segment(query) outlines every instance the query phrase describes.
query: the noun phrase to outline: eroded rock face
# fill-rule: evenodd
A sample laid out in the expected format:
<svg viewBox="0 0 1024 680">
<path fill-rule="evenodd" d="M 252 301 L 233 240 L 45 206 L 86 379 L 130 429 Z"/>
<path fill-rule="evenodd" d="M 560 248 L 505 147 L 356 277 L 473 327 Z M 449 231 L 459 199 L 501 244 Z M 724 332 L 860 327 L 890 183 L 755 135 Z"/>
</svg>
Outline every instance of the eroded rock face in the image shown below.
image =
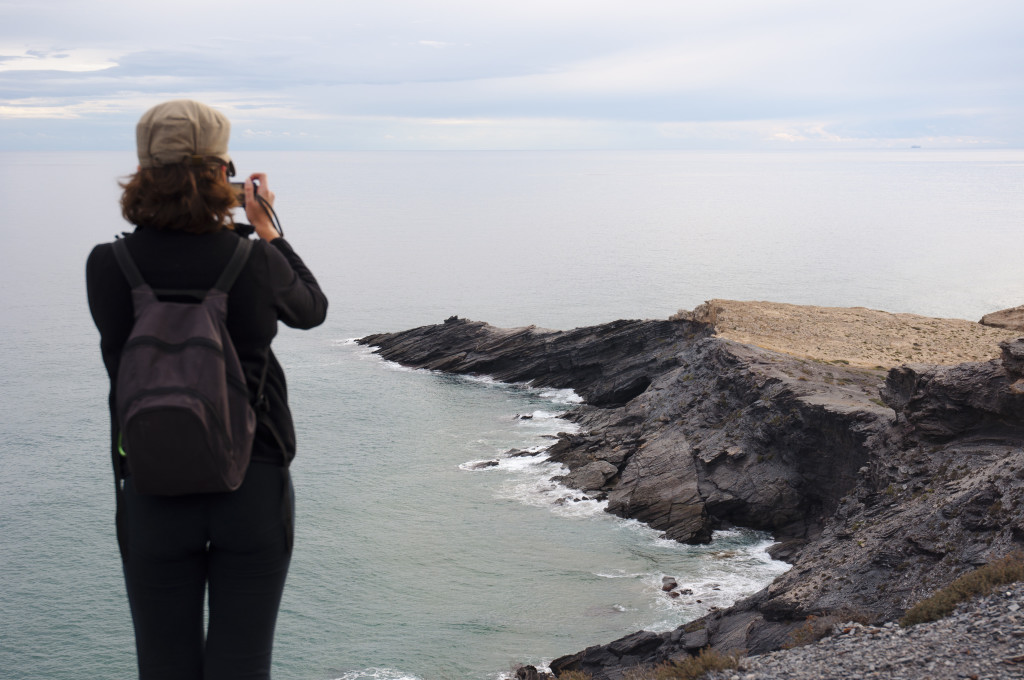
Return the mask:
<svg viewBox="0 0 1024 680">
<path fill-rule="evenodd" d="M 1000 342 L 1001 356 L 1001 360 L 1003 367 L 1011 377 L 1018 381 L 1024 377 L 1024 337 L 1016 340 Z"/>
<path fill-rule="evenodd" d="M 687 542 L 706 542 L 710 540 L 711 530 L 705 504 L 699 492 L 696 465 L 685 442 L 675 441 L 667 437 L 658 437 L 641 447 L 626 463 L 619 481 L 609 495 L 609 511 L 620 516 L 637 519 L 665 532 L 666 537 Z"/>
<path fill-rule="evenodd" d="M 1012 388 L 1018 376 L 1006 370 L 1002 360 L 980 363 L 967 363 L 954 366 L 903 366 L 890 371 L 882 395 L 907 421 L 918 439 L 939 444 L 958 438 L 1001 436 L 1018 441 L 1024 433 L 1024 393 Z"/>
<path fill-rule="evenodd" d="M 1024 388 L 1024 340 L 1003 344 L 1003 359 L 950 366 L 910 365 L 884 372 L 810 361 L 710 336 L 710 327 L 698 321 L 622 322 L 561 333 L 531 329 L 504 330 L 457 319 L 446 324 L 362 339 L 389 359 L 412 365 L 576 389 L 588 402 L 568 414 L 585 431 L 561 437 L 548 454 L 572 471 L 563 481 L 608 499 L 610 512 L 644 521 L 680 542 L 705 542 L 714 528 L 737 525 L 769 530 L 784 543 L 775 552 L 795 565 L 762 592 L 668 634 L 640 633 L 554 661 L 554 672 L 582 669 L 598 680 L 621 678 L 628 667 L 680 658 L 705 645 L 758 653 L 781 647 L 809 616 L 833 615 L 887 621 L 969 569 L 1009 552 L 1024 540 Z"/>
</svg>

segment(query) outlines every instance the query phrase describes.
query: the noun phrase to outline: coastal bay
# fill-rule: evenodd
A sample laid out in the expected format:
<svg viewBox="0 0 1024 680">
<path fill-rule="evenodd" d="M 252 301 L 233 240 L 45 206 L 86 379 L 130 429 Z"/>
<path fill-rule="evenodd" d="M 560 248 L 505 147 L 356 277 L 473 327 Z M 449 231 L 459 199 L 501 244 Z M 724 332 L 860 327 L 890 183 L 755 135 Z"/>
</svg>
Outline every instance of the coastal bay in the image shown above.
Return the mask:
<svg viewBox="0 0 1024 680">
<path fill-rule="evenodd" d="M 435 371 L 488 375 L 502 381 L 575 389 L 586 402 L 565 415 L 582 429 L 560 437 L 548 454 L 571 471 L 558 480 L 608 501 L 608 512 L 641 520 L 679 542 L 705 543 L 715 528 L 741 526 L 771 531 L 779 541 L 772 554 L 795 565 L 761 592 L 672 632 L 636 634 L 551 661 L 553 671 L 582 670 L 599 679 L 617 680 L 629 667 L 673 660 L 707 646 L 756 654 L 778 649 L 811 617 L 852 617 L 869 622 L 887 622 L 966 571 L 1012 552 L 1024 537 L 1024 401 L 1021 328 L 996 328 L 978 323 L 863 310 L 714 300 L 664 321 L 620 321 L 563 332 L 534 328 L 500 329 L 454 316 L 439 324 L 359 339 L 389 360 Z M 892 364 L 901 352 L 916 352 L 917 363 Z"/>
</svg>

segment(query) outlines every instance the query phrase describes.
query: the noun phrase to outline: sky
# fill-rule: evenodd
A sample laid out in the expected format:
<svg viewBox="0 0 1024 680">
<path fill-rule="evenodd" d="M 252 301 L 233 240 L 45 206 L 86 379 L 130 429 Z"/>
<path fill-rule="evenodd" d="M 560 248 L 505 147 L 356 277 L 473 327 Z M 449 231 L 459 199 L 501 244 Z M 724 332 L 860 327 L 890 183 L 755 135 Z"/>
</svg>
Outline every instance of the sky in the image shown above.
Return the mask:
<svg viewBox="0 0 1024 680">
<path fill-rule="evenodd" d="M 131 149 L 135 122 L 148 107 L 167 99 L 194 98 L 224 111 L 233 122 L 232 147 L 238 149 L 615 149 L 1016 148 L 1024 147 L 1024 8 L 1022 0 L 472 0 L 179 0 L 168 4 L 135 0 L 0 0 L 0 150 Z"/>
</svg>

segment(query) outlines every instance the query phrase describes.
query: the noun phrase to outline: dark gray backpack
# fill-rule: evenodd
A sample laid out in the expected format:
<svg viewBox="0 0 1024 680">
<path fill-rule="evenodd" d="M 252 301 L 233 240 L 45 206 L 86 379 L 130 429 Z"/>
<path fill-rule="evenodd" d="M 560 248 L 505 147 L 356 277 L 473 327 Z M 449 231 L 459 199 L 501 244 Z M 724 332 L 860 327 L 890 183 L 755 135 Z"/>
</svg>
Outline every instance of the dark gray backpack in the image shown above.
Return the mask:
<svg viewBox="0 0 1024 680">
<path fill-rule="evenodd" d="M 122 238 L 114 242 L 113 251 L 131 287 L 135 323 L 121 353 L 115 390 L 121 452 L 126 458 L 128 472 L 138 493 L 171 496 L 232 491 L 240 487 L 249 463 L 257 421 L 241 365 L 226 327 L 228 292 L 249 257 L 253 242 L 241 237 L 230 261 L 211 291 L 198 291 L 199 302 L 164 301 L 145 283 Z M 179 298 L 195 291 L 160 291 L 161 295 Z"/>
</svg>

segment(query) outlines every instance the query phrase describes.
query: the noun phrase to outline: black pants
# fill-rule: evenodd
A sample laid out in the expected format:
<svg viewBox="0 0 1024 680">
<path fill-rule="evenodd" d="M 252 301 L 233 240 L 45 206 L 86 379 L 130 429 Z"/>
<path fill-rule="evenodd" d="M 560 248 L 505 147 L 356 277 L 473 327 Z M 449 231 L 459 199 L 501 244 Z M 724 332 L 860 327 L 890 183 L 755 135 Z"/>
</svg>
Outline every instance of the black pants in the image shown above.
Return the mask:
<svg viewBox="0 0 1024 680">
<path fill-rule="evenodd" d="M 175 497 L 144 496 L 135 492 L 129 476 L 126 480 L 123 502 L 122 554 L 129 601 L 132 614 L 141 680 L 190 680 L 269 679 L 275 623 L 290 560 L 294 497 L 287 470 L 271 464 L 252 463 L 241 487 L 236 492 Z M 208 587 L 209 605 L 208 631 L 203 632 L 204 599 Z"/>
</svg>

